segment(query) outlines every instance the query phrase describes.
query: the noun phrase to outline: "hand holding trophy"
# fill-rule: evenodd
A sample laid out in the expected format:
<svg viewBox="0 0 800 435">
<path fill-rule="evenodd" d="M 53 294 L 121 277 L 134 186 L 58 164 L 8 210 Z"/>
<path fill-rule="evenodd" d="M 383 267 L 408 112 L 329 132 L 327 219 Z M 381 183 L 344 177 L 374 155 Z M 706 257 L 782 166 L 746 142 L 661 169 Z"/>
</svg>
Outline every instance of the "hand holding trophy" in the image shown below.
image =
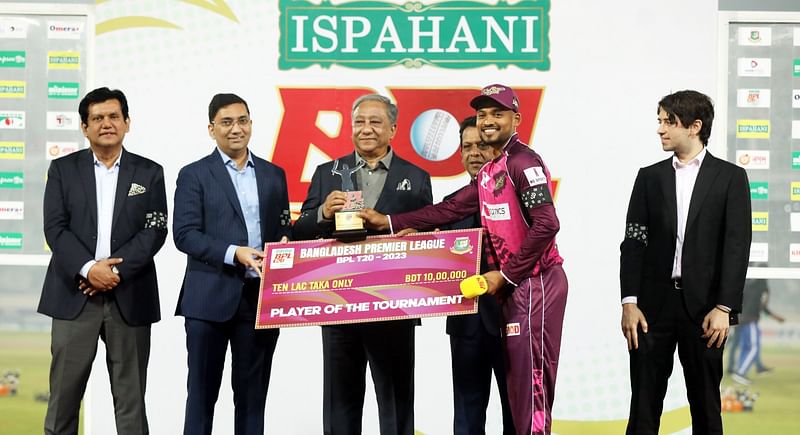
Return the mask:
<svg viewBox="0 0 800 435">
<path fill-rule="evenodd" d="M 349 168 L 348 164 L 335 160 L 331 173 L 338 175 L 342 178 L 342 190 L 346 196 L 344 205 L 341 210 L 336 211 L 334 215 L 335 225 L 336 230 L 333 233 L 334 238 L 343 242 L 351 242 L 365 239 L 367 231 L 364 227 L 363 219 L 357 215 L 365 206 L 362 192 L 355 190 L 352 176 L 366 164 L 362 159 L 354 168 Z"/>
</svg>

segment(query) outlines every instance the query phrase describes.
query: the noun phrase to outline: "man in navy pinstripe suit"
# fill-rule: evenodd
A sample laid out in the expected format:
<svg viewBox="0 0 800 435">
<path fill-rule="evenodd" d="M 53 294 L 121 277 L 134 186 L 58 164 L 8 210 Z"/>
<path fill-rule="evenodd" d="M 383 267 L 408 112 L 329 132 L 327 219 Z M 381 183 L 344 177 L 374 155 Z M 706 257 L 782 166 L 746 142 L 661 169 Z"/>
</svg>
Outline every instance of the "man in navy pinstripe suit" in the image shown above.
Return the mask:
<svg viewBox="0 0 800 435">
<path fill-rule="evenodd" d="M 227 349 L 230 342 L 232 358 L 232 381 L 235 409 L 235 435 L 260 435 L 264 433 L 264 413 L 273 354 L 278 336 L 278 329 L 254 330 L 264 243 L 287 239 L 291 231 L 286 178 L 282 169 L 252 154 L 248 149 L 252 126 L 247 102 L 233 94 L 216 94 L 210 102 L 208 133 L 217 146 L 210 155 L 186 166 L 180 171 L 176 185 L 173 229 L 175 246 L 187 255 L 187 265 L 176 313 L 185 317 L 188 364 L 187 396 L 184 429 L 186 435 L 211 434 L 214 408 L 219 392 Z"/>
</svg>

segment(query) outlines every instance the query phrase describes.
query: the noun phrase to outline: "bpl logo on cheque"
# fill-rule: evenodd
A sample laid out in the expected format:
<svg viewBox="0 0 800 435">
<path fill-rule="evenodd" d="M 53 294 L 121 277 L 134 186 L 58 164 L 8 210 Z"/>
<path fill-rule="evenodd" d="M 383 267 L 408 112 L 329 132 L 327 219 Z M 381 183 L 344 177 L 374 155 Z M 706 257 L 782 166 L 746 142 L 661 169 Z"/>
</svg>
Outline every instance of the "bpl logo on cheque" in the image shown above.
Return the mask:
<svg viewBox="0 0 800 435">
<path fill-rule="evenodd" d="M 270 265 L 270 269 L 289 269 L 293 267 L 294 254 L 295 252 L 294 248 L 276 248 L 271 252 Z"/>
</svg>

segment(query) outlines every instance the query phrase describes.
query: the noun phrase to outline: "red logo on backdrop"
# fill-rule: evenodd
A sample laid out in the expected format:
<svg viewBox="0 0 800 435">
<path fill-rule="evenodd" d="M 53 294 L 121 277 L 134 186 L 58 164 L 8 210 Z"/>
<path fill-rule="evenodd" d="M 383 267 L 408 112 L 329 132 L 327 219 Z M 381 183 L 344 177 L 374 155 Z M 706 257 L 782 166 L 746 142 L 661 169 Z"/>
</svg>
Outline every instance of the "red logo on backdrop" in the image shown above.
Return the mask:
<svg viewBox="0 0 800 435">
<path fill-rule="evenodd" d="M 284 114 L 277 137 L 271 161 L 286 170 L 290 202 L 296 212 L 305 198 L 310 180 L 302 180 L 312 146 L 332 159 L 353 152 L 351 121 L 351 108 L 353 101 L 362 95 L 376 92 L 368 88 L 279 88 Z M 388 88 L 390 98 L 397 104 L 399 111 L 397 133 L 391 145 L 399 156 L 424 169 L 434 178 L 455 176 L 464 172 L 458 148 L 439 146 L 449 140 L 458 142 L 458 122 L 476 113 L 469 105 L 469 101 L 480 92 L 480 88 L 437 89 L 436 88 Z M 543 88 L 514 87 L 520 101 L 521 124 L 517 129 L 522 140 L 529 144 L 539 112 Z M 341 117 L 341 127 L 334 137 L 316 125 L 320 113 L 337 112 Z M 309 178 L 314 168 L 309 168 L 306 172 Z"/>
</svg>

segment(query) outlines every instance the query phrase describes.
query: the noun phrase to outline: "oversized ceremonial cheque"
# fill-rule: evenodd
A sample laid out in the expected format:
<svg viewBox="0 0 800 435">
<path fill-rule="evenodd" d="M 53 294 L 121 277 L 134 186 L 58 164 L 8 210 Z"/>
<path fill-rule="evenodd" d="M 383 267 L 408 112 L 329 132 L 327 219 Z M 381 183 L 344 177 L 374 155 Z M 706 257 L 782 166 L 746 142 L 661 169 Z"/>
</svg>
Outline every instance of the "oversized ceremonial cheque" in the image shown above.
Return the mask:
<svg viewBox="0 0 800 435">
<path fill-rule="evenodd" d="M 458 230 L 410 234 L 400 237 L 392 235 L 372 236 L 360 242 L 344 243 L 331 239 L 266 244 L 262 280 L 256 324 L 256 329 L 378 321 L 476 313 L 478 300 L 465 298 L 459 290 L 459 281 L 480 272 L 481 229 Z"/>
</svg>

